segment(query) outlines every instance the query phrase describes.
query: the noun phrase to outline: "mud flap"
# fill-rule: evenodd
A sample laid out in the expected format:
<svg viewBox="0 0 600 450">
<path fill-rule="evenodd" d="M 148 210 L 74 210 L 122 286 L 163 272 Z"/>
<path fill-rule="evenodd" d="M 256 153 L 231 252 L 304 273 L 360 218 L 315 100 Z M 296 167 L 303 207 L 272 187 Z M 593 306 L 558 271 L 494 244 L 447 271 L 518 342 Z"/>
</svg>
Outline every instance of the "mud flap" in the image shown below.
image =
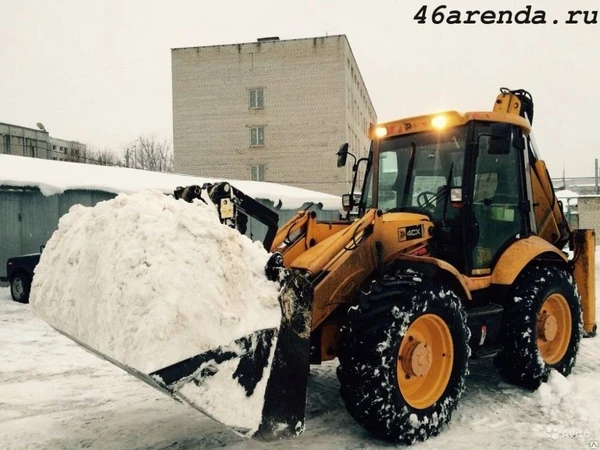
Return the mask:
<svg viewBox="0 0 600 450">
<path fill-rule="evenodd" d="M 260 330 L 236 340 L 228 345 L 219 347 L 150 373 L 144 373 L 132 368 L 101 353 L 60 330 L 65 335 L 96 355 L 118 366 L 155 388 L 179 401 L 184 402 L 230 428 L 240 435 L 266 441 L 281 439 L 298 435 L 304 431 L 306 396 L 309 368 L 311 317 L 313 290 L 310 281 L 299 271 L 282 269 L 280 278 L 282 286 L 279 299 L 282 312 L 281 327 Z"/>
</svg>

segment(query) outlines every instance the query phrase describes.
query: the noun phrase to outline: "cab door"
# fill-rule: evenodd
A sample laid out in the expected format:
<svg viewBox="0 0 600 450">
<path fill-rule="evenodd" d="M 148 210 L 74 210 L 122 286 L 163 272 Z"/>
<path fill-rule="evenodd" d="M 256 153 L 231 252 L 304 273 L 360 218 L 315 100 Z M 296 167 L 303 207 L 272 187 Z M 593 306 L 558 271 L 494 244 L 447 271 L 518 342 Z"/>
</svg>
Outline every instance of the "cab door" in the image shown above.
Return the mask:
<svg viewBox="0 0 600 450">
<path fill-rule="evenodd" d="M 504 129 L 507 134 L 505 146 L 500 149 L 495 143 L 491 124 L 476 124 L 474 139 L 475 150 L 473 189 L 472 214 L 474 222 L 475 236 L 471 252 L 471 275 L 486 275 L 491 273 L 491 268 L 504 249 L 519 237 L 523 229 L 522 216 L 519 206 L 523 199 L 522 152 L 515 148 L 512 137 L 514 129 L 507 125 Z"/>
</svg>

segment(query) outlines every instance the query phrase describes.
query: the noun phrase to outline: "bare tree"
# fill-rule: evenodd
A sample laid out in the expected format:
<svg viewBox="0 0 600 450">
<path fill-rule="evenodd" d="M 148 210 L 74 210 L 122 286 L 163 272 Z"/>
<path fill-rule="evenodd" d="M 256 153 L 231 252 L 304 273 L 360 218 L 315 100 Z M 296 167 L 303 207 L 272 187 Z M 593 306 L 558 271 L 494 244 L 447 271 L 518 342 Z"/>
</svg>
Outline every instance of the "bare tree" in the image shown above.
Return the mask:
<svg viewBox="0 0 600 450">
<path fill-rule="evenodd" d="M 123 158 L 123 165 L 127 167 L 162 172 L 173 172 L 173 154 L 171 145 L 168 141 L 159 139 L 155 136 L 148 136 L 142 135 L 132 142 L 124 149 Z"/>
<path fill-rule="evenodd" d="M 93 147 L 88 147 L 86 146 L 83 151 L 83 155 L 80 156 L 80 161 L 89 164 L 109 166 L 116 166 L 121 165 L 121 162 L 119 156 L 111 151 L 112 150 L 104 149 L 100 150 Z"/>
</svg>

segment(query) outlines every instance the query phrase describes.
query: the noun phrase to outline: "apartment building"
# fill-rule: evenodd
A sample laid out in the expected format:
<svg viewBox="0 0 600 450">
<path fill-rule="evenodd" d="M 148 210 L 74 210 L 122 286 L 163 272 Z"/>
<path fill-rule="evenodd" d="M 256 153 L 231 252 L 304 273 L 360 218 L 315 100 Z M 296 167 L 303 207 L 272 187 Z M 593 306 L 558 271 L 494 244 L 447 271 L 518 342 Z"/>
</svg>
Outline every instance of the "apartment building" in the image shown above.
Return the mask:
<svg viewBox="0 0 600 450">
<path fill-rule="evenodd" d="M 37 129 L 4 123 L 0 123 L 0 154 L 7 154 L 47 159 L 50 153 L 50 137 L 47 131 L 42 127 Z"/>
<path fill-rule="evenodd" d="M 263 38 L 251 43 L 172 49 L 174 156 L 175 171 L 208 177 L 270 181 L 339 195 L 349 191 L 351 177 L 350 168 L 337 169 L 335 153 L 342 143 L 348 142 L 352 153 L 364 157 L 368 152 L 369 141 L 367 135 L 369 123 L 376 123 L 377 116 L 346 35 L 287 40 L 276 38 Z"/>
<path fill-rule="evenodd" d="M 51 149 L 51 154 L 48 159 L 63 161 L 80 162 L 85 162 L 86 150 L 86 146 L 80 142 L 61 139 L 50 137 Z"/>
<path fill-rule="evenodd" d="M 38 129 L 4 123 L 0 123 L 0 154 L 5 154 L 63 161 L 79 161 L 81 156 L 85 155 L 85 145 L 76 141 L 65 140 L 51 137 L 42 124 L 38 124 Z"/>
</svg>

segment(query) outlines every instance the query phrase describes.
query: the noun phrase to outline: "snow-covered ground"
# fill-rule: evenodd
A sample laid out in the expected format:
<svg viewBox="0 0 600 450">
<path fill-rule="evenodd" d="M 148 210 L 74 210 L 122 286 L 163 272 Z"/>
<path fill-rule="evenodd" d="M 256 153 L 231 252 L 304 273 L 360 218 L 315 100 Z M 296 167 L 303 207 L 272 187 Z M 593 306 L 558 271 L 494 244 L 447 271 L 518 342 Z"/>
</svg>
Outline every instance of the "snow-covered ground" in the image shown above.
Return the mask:
<svg viewBox="0 0 600 450">
<path fill-rule="evenodd" d="M 32 314 L 29 306 L 12 302 L 7 288 L 0 290 L 0 449 L 192 449 L 225 447 L 233 449 L 307 448 L 312 449 L 356 449 L 389 448 L 394 445 L 374 439 L 359 427 L 346 412 L 339 396 L 334 363 L 312 368 L 309 384 L 306 432 L 296 439 L 267 444 L 240 438 L 223 426 L 186 405 L 178 403 L 110 364 L 88 353 Z M 417 449 L 492 449 L 507 448 L 530 449 L 594 449 L 594 442 L 600 441 L 600 337 L 583 340 L 577 363 L 571 376 L 565 378 L 555 373 L 536 393 L 530 393 L 502 382 L 488 361 L 472 362 L 466 391 L 451 422 L 439 436 L 411 447 Z"/>
</svg>

